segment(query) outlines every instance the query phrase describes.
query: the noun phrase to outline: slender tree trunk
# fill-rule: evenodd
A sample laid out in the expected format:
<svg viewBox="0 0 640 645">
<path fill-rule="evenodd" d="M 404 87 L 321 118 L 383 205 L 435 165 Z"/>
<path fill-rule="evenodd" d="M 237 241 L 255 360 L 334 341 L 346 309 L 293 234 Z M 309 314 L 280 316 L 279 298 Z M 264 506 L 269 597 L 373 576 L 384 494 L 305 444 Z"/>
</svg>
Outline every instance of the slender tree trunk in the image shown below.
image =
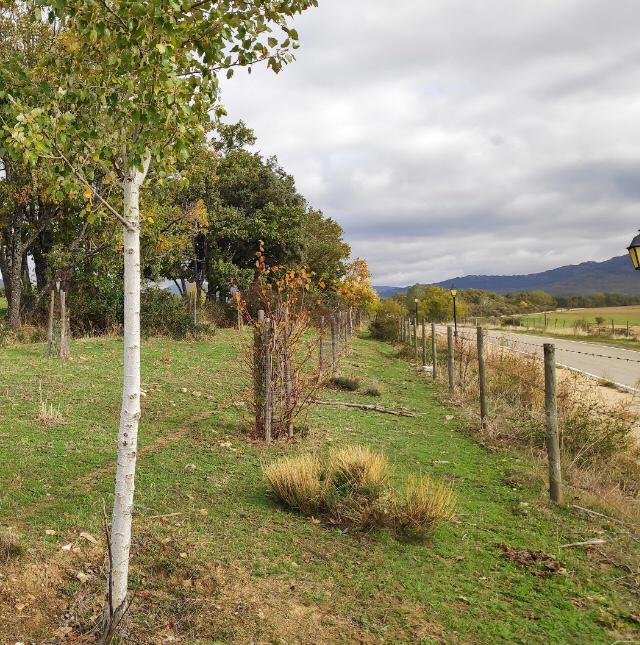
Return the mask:
<svg viewBox="0 0 640 645">
<path fill-rule="evenodd" d="M 21 324 L 21 318 L 20 313 L 22 297 L 22 289 L 23 285 L 22 278 L 22 270 L 23 262 L 22 245 L 16 240 L 15 245 L 12 251 L 11 263 L 9 280 L 10 288 L 8 292 L 10 296 L 8 300 L 8 318 L 10 327 L 15 330 L 19 328 Z"/>
<path fill-rule="evenodd" d="M 53 356 L 54 330 L 55 299 L 55 291 L 52 289 L 50 292 L 49 311 L 47 331 L 47 354 L 49 357 Z"/>
<path fill-rule="evenodd" d="M 140 296 L 141 286 L 139 196 L 140 187 L 146 175 L 149 161 L 147 159 L 143 173 L 133 168 L 129 170 L 123 183 L 124 195 L 124 216 L 131 226 L 124 230 L 124 369 L 122 402 L 117 449 L 117 463 L 114 500 L 110 538 L 111 544 L 110 553 L 111 557 L 107 611 L 113 621 L 118 621 L 127 606 L 128 577 L 137 448 L 138 425 L 141 412 L 140 397 Z"/>
</svg>

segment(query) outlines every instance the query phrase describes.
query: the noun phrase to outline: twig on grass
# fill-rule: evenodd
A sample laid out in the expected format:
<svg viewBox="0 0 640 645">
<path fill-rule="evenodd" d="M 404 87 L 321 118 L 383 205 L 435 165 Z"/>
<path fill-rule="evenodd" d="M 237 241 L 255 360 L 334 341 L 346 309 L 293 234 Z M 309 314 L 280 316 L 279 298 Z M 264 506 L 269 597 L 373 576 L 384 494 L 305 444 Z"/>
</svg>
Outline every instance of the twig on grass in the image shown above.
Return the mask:
<svg viewBox="0 0 640 645">
<path fill-rule="evenodd" d="M 593 538 L 588 540 L 560 545 L 559 549 L 560 548 L 565 548 L 581 546 L 592 546 L 604 544 L 606 543 L 606 540 L 599 538 Z"/>
<path fill-rule="evenodd" d="M 407 410 L 395 410 L 372 404 L 365 404 L 339 401 L 335 400 L 324 400 L 314 399 L 313 402 L 322 405 L 333 405 L 341 407 L 346 407 L 364 410 L 405 417 L 415 417 L 416 414 Z"/>
<path fill-rule="evenodd" d="M 630 538 L 635 541 L 640 543 L 640 539 L 631 533 L 628 526 L 623 523 L 622 521 L 591 509 L 574 504 L 572 507 L 585 513 L 605 519 L 611 522 L 619 525 L 624 528 Z"/>
</svg>

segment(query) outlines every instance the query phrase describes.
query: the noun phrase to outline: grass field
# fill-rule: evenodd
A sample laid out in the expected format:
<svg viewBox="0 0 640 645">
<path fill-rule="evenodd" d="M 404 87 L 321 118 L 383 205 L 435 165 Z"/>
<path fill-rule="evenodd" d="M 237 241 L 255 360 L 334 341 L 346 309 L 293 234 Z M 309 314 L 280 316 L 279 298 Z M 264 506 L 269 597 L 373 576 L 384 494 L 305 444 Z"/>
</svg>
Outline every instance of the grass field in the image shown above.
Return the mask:
<svg viewBox="0 0 640 645">
<path fill-rule="evenodd" d="M 628 321 L 630 326 L 640 326 L 640 305 L 634 305 L 632 306 L 592 308 L 585 308 L 562 311 L 555 311 L 547 313 L 547 323 L 549 327 L 571 327 L 578 321 L 585 321 L 591 324 L 596 324 L 596 317 L 601 317 L 605 319 L 604 325 L 610 325 L 613 320 L 615 327 L 625 327 Z M 529 314 L 521 317 L 539 326 L 544 324 L 545 317 L 544 314 Z"/>
<path fill-rule="evenodd" d="M 7 305 L 7 301 L 5 297 L 0 296 L 0 320 L 2 320 L 6 317 Z"/>
<path fill-rule="evenodd" d="M 585 519 L 575 511 L 551 507 L 527 455 L 485 449 L 460 427 L 454 412 L 439 404 L 428 382 L 397 357 L 391 346 L 366 339 L 355 340 L 353 355 L 344 361 L 343 372 L 379 381 L 385 390 L 375 403 L 417 411 L 416 417 L 405 418 L 324 406 L 311 413 L 308 435 L 297 442 L 266 447 L 246 440 L 237 332 L 221 331 L 211 342 L 148 341 L 143 351 L 144 415 L 142 420 L 131 580 L 135 593 L 126 643 L 328 642 L 603 643 L 640 637 L 637 598 L 615 581 L 624 573 L 606 561 L 606 547 L 621 537 L 613 525 Z M 121 341 L 96 339 L 74 342 L 71 361 L 45 360 L 42 346 L 28 345 L 0 349 L 0 527 L 20 533 L 24 554 L 0 567 L 0 642 L 38 641 L 64 636 L 97 616 L 103 594 L 101 521 L 103 502 L 110 508 L 120 383 Z M 404 542 L 386 533 L 350 534 L 280 509 L 268 498 L 259 465 L 282 454 L 362 442 L 384 451 L 401 474 L 430 473 L 453 484 L 459 499 L 458 520 L 440 527 L 428 544 Z M 66 423 L 48 427 L 36 418 L 42 398 L 60 408 Z M 500 547 L 549 553 L 547 564 L 519 564 Z M 601 553 L 559 546 L 596 536 L 608 540 Z M 364 394 L 331 392 L 322 396 L 368 402 Z"/>
</svg>

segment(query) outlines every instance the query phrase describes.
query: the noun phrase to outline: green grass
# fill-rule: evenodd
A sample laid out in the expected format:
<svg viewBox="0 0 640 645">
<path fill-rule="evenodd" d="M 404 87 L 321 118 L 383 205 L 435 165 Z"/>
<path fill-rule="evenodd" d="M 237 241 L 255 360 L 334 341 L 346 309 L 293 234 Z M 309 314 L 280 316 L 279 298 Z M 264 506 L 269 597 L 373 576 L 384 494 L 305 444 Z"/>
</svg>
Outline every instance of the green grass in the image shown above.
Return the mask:
<svg viewBox="0 0 640 645">
<path fill-rule="evenodd" d="M 566 510 L 552 507 L 530 473 L 533 464 L 522 453 L 487 451 L 462 429 L 453 412 L 439 404 L 429 382 L 396 356 L 391 346 L 365 339 L 355 340 L 353 355 L 343 361 L 342 369 L 365 380 L 374 378 L 384 386 L 380 405 L 415 410 L 416 417 L 400 417 L 321 405 L 310 414 L 308 435 L 298 442 L 265 446 L 247 441 L 237 332 L 227 331 L 206 342 L 150 341 L 143 346 L 144 414 L 141 429 L 131 582 L 137 593 L 131 616 L 130 643 L 157 643 L 170 633 L 189 643 L 240 642 L 353 642 L 608 643 L 617 638 L 638 638 L 637 600 L 615 581 L 623 572 L 601 563 L 581 549 L 559 549 L 559 545 L 585 539 L 610 529 Z M 0 579 L 0 642 L 49 638 L 68 610 L 82 622 L 95 615 L 102 598 L 102 550 L 77 537 L 81 530 L 100 537 L 102 504 L 111 504 L 114 448 L 120 389 L 121 341 L 95 339 L 73 343 L 71 361 L 46 360 L 42 346 L 28 345 L 0 349 L 0 527 L 13 526 L 28 551 Z M 282 510 L 267 495 L 259 464 L 279 456 L 348 443 L 364 443 L 384 452 L 395 465 L 399 479 L 413 473 L 428 473 L 453 485 L 459 497 L 458 521 L 440 527 L 429 544 L 403 542 L 384 532 L 361 535 L 323 527 L 314 520 Z M 497 544 L 545 551 L 561 560 L 564 572 L 544 577 L 506 559 Z M 40 386 L 47 401 L 60 406 L 66 420 L 64 425 L 45 427 L 37 419 Z M 323 397 L 358 401 L 357 393 L 329 391 Z M 47 565 L 44 587 L 31 582 Z M 77 570 L 90 572 L 89 582 L 78 582 Z M 59 547 L 72 541 L 80 550 L 64 552 Z M 615 532 L 603 534 L 607 540 L 616 540 Z"/>
<path fill-rule="evenodd" d="M 562 333 L 557 333 L 553 331 L 553 326 L 546 329 L 527 329 L 520 327 L 518 328 L 509 328 L 508 331 L 511 332 L 538 336 L 542 336 L 567 340 L 574 340 L 578 341 L 625 348 L 636 350 L 640 350 L 640 341 L 633 338 L 599 336 Z M 505 328 L 497 328 L 501 331 Z"/>
<path fill-rule="evenodd" d="M 4 319 L 6 317 L 7 309 L 7 301 L 5 297 L 0 296 L 0 320 Z"/>
<path fill-rule="evenodd" d="M 596 324 L 596 317 L 601 317 L 605 319 L 603 326 L 611 326 L 612 320 L 615 327 L 625 327 L 628 321 L 630 326 L 640 326 L 640 305 L 633 305 L 631 306 L 593 308 L 582 308 L 563 311 L 555 311 L 547 313 L 547 322 L 548 326 L 566 327 L 572 327 L 576 321 L 585 321 L 591 324 Z M 544 314 L 531 314 L 520 316 L 539 326 L 544 324 Z"/>
</svg>

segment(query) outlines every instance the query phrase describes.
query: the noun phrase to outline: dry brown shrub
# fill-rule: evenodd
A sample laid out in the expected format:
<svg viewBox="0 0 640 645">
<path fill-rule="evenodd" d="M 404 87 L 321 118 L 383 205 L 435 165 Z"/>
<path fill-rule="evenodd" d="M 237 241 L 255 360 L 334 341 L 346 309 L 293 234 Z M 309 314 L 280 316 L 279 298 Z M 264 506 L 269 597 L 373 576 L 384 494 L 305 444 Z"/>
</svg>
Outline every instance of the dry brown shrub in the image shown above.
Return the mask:
<svg viewBox="0 0 640 645">
<path fill-rule="evenodd" d="M 64 423 L 64 417 L 58 406 L 56 408 L 52 403 L 48 403 L 45 401 L 41 401 L 38 413 L 37 418 L 43 425 L 48 427 L 60 425 Z"/>
<path fill-rule="evenodd" d="M 455 505 L 454 495 L 450 488 L 429 478 L 410 478 L 403 489 L 398 492 L 388 485 L 391 468 L 385 457 L 364 446 L 349 446 L 331 452 L 324 462 L 311 455 L 284 458 L 264 467 L 265 476 L 275 496 L 286 506 L 304 513 L 317 512 L 330 524 L 358 530 L 370 530 L 376 528 L 386 528 L 418 538 L 426 537 L 440 521 L 452 519 Z"/>
<path fill-rule="evenodd" d="M 263 471 L 272 491 L 279 501 L 290 508 L 305 513 L 312 513 L 325 506 L 326 500 L 326 486 L 320 461 L 315 455 L 301 455 L 292 457 L 286 457 L 267 465 L 263 466 Z"/>
<path fill-rule="evenodd" d="M 17 558 L 21 555 L 23 550 L 19 538 L 15 533 L 7 531 L 2 531 L 0 534 L 0 563 L 5 564 L 12 560 Z"/>
<path fill-rule="evenodd" d="M 452 520 L 455 516 L 456 498 L 452 489 L 445 484 L 434 481 L 430 476 L 417 477 L 409 477 L 404 487 L 392 500 L 390 507 L 391 522 L 396 529 L 411 536 L 423 537 L 431 533 L 435 526 L 439 523 Z"/>
<path fill-rule="evenodd" d="M 329 454 L 327 469 L 327 477 L 330 481 L 333 488 L 339 491 L 344 490 L 360 494 L 378 494 L 386 484 L 390 473 L 390 466 L 385 456 L 372 450 L 368 447 L 359 445 L 354 445 L 331 450 Z"/>
</svg>

